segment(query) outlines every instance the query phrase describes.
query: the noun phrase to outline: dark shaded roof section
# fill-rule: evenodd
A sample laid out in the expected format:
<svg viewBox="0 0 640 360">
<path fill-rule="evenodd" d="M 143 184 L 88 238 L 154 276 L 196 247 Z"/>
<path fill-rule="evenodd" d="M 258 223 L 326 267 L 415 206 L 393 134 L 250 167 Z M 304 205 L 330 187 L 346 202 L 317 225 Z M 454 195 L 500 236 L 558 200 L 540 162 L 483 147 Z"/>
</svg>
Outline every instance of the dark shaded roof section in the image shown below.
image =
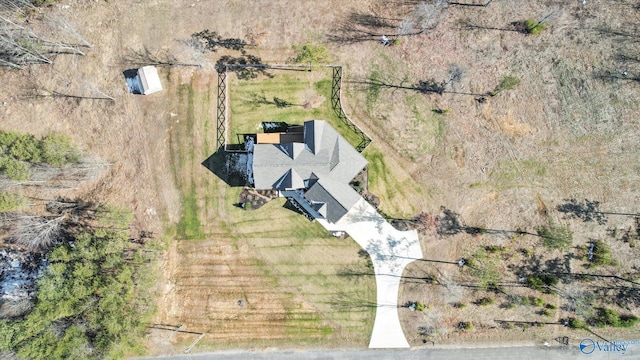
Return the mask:
<svg viewBox="0 0 640 360">
<path fill-rule="evenodd" d="M 358 201 L 362 197 L 347 184 L 339 183 L 325 179 L 320 179 L 305 193 L 304 197 L 315 207 L 321 204 L 325 213 L 320 212 L 328 221 L 335 223 L 347 213 Z"/>
<path fill-rule="evenodd" d="M 280 190 L 305 188 L 304 182 L 292 181 L 278 181 L 293 169 L 301 180 L 311 179 L 313 173 L 318 178 L 347 184 L 368 164 L 365 158 L 359 153 L 327 123 L 321 120 L 312 120 L 304 123 L 304 144 L 295 142 L 284 144 L 254 144 L 253 166 L 254 184 L 256 189 L 275 189 Z"/>
</svg>

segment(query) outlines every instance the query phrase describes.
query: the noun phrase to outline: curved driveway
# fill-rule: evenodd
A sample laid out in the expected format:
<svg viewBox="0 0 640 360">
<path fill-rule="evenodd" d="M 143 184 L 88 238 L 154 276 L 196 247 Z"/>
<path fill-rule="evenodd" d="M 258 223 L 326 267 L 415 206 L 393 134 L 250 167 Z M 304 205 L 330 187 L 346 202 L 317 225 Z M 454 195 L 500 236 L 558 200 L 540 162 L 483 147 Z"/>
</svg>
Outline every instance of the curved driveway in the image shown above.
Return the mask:
<svg viewBox="0 0 640 360">
<path fill-rule="evenodd" d="M 398 231 L 391 225 L 367 202 L 362 197 L 350 211 L 334 225 L 323 219 L 316 219 L 320 224 L 330 231 L 343 231 L 348 233 L 362 248 L 368 252 L 373 263 L 377 288 L 377 307 L 376 316 L 369 346 L 371 348 L 409 348 L 408 343 L 400 325 L 398 314 L 398 293 L 400 280 L 405 266 L 415 260 L 423 257 L 421 248 L 419 243 L 417 231 Z"/>
</svg>

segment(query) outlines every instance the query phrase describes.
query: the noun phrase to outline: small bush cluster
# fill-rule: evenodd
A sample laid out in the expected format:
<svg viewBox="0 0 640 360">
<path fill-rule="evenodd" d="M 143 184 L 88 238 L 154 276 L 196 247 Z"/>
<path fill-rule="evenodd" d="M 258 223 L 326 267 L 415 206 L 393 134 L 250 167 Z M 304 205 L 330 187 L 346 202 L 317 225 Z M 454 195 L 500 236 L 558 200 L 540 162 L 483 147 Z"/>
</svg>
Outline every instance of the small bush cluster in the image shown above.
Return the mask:
<svg viewBox="0 0 640 360">
<path fill-rule="evenodd" d="M 14 194 L 9 193 L 5 192 L 0 192 L 0 213 L 12 211 L 21 206 L 24 202 L 22 198 Z"/>
<path fill-rule="evenodd" d="M 544 300 L 540 298 L 534 297 L 530 299 L 532 303 L 532 305 L 534 305 L 538 307 L 542 307 L 544 304 Z"/>
<path fill-rule="evenodd" d="M 568 248 L 572 245 L 573 241 L 573 234 L 569 227 L 560 225 L 550 220 L 548 225 L 542 226 L 537 229 L 537 233 L 543 240 L 543 245 L 550 249 L 564 249 Z"/>
<path fill-rule="evenodd" d="M 416 311 L 421 312 L 428 308 L 426 306 L 426 305 L 420 302 L 407 302 L 405 306 L 409 308 L 412 311 Z"/>
<path fill-rule="evenodd" d="M 507 309 L 512 309 L 516 308 L 517 305 L 513 302 L 506 302 L 501 305 L 502 308 Z"/>
<path fill-rule="evenodd" d="M 611 265 L 615 265 L 616 261 L 612 257 L 611 248 L 602 240 L 597 240 L 591 245 L 586 245 L 584 248 L 584 254 L 581 259 L 588 262 L 587 266 L 591 268 L 593 267 Z M 589 260 L 589 251 L 593 246 L 591 253 L 591 257 Z"/>
<path fill-rule="evenodd" d="M 587 329 L 587 324 L 581 320 L 576 318 L 569 318 L 567 322 L 567 326 L 573 329 Z"/>
<path fill-rule="evenodd" d="M 496 302 L 495 301 L 493 298 L 487 297 L 483 297 L 485 298 L 481 298 L 478 300 L 476 302 L 477 305 L 484 306 L 492 305 Z"/>
<path fill-rule="evenodd" d="M 535 274 L 527 276 L 526 280 L 526 284 L 529 288 L 540 291 L 546 291 L 548 286 L 555 286 L 558 282 L 558 278 L 552 275 L 544 274 Z"/>
<path fill-rule="evenodd" d="M 597 313 L 589 322 L 593 325 L 599 327 L 609 326 L 616 327 L 624 327 L 626 328 L 635 326 L 640 320 L 639 318 L 633 315 L 619 315 L 614 309 L 602 308 L 597 308 Z"/>
<path fill-rule="evenodd" d="M 523 22 L 524 27 L 526 32 L 531 35 L 536 35 L 546 29 L 546 24 L 543 22 L 539 22 L 531 18 L 529 18 Z"/>
<path fill-rule="evenodd" d="M 466 322 L 462 321 L 458 323 L 458 329 L 465 331 L 468 331 L 473 329 L 473 326 L 471 322 Z"/>
<path fill-rule="evenodd" d="M 507 251 L 505 250 L 507 249 L 502 246 L 492 245 L 487 245 L 489 246 L 485 246 L 484 248 L 486 252 L 491 254 L 494 253 L 501 253 Z"/>
<path fill-rule="evenodd" d="M 37 139 L 34 135 L 8 131 L 0 131 L 0 172 L 12 179 L 21 181 L 28 179 L 30 175 L 29 164 L 40 163 L 45 163 L 53 166 L 60 167 L 70 163 L 77 163 L 80 159 L 80 152 L 68 136 L 51 134 L 46 136 L 42 139 Z"/>
<path fill-rule="evenodd" d="M 530 249 L 523 248 L 519 249 L 520 253 L 525 257 L 529 257 L 533 255 L 533 251 Z"/>
<path fill-rule="evenodd" d="M 517 77 L 506 75 L 508 76 L 503 76 L 500 80 L 499 84 L 495 87 L 493 91 L 489 92 L 488 96 L 495 96 L 499 93 L 505 90 L 511 90 L 513 89 L 520 84 L 520 79 L 516 78 Z"/>
<path fill-rule="evenodd" d="M 314 64 L 312 65 L 322 64 L 330 62 L 330 56 L 328 51 L 326 47 L 322 45 L 318 45 L 307 42 L 303 45 L 293 45 L 292 48 L 296 55 L 290 60 L 294 63 L 303 64 Z"/>
<path fill-rule="evenodd" d="M 458 309 L 462 309 L 466 307 L 466 304 L 462 302 L 457 302 L 452 304 L 453 307 Z"/>
<path fill-rule="evenodd" d="M 543 309 L 540 311 L 540 315 L 547 316 L 545 317 L 549 317 L 553 316 L 553 314 L 549 309 Z"/>
</svg>

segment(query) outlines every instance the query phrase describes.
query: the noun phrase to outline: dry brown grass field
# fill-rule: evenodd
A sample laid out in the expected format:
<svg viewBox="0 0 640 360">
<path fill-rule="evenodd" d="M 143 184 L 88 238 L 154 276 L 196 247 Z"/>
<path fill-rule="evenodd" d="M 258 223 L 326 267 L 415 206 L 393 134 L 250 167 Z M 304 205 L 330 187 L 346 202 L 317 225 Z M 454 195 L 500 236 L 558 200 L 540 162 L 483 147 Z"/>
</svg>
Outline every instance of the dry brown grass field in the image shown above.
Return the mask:
<svg viewBox="0 0 640 360">
<path fill-rule="evenodd" d="M 137 228 L 153 230 L 164 249 L 159 270 L 157 324 L 175 325 L 190 333 L 151 329 L 148 339 L 151 354 L 179 353 L 202 332 L 207 334 L 195 350 L 248 347 L 366 347 L 374 319 L 375 283 L 355 241 L 336 239 L 277 200 L 250 212 L 233 206 L 241 189 L 229 187 L 201 164 L 215 151 L 217 76 L 214 63 L 229 51 L 199 52 L 186 42 L 193 33 L 206 29 L 250 42 L 245 51 L 260 57 L 264 63 L 285 63 L 294 55 L 291 46 L 309 41 L 328 47 L 332 63 L 344 66 L 343 101 L 348 115 L 374 139 L 364 153 L 370 163 L 370 191 L 382 198 L 381 209 L 391 217 L 410 218 L 421 212 L 442 217 L 441 206 L 458 214 L 461 225 L 455 234 L 442 234 L 435 225 L 420 234 L 425 259 L 449 262 L 474 258 L 476 268 L 419 260 L 407 267 L 398 302 L 419 301 L 427 306 L 421 313 L 399 308 L 405 334 L 413 346 L 428 344 L 486 343 L 508 341 L 541 342 L 567 335 L 573 343 L 589 333 L 559 325 L 564 318 L 592 318 L 598 306 L 639 317 L 637 223 L 640 195 L 639 63 L 640 7 L 632 0 L 544 1 L 494 0 L 487 6 L 450 5 L 440 12 L 438 25 L 382 47 L 378 35 L 357 40 L 363 32 L 395 36 L 405 19 L 415 19 L 421 6 L 419 1 L 269 1 L 197 0 L 113 1 L 62 0 L 33 14 L 34 27 L 47 16 L 65 16 L 93 46 L 84 56 L 58 55 L 52 65 L 31 65 L 22 70 L 0 70 L 0 128 L 42 134 L 50 132 L 69 134 L 84 150 L 111 164 L 103 177 L 79 191 L 95 199 L 133 208 Z M 159 66 L 164 91 L 147 97 L 128 94 L 122 71 L 138 67 L 134 54 L 146 50 L 153 54 L 170 54 L 181 62 L 200 66 Z M 557 210 L 568 199 L 598 201 L 607 224 L 573 218 Z M 571 229 L 573 244 L 561 250 L 544 248 L 538 230 L 551 222 Z M 610 250 L 615 263 L 588 268 L 584 250 L 599 238 Z M 552 272 L 560 281 L 546 292 L 524 286 L 519 277 Z M 415 89 L 420 80 L 446 81 L 452 66 L 462 70 L 459 80 L 447 85 L 442 94 Z M 546 28 L 536 35 L 524 34 L 512 22 L 545 19 Z M 632 336 L 638 329 L 592 328 L 607 337 Z M 489 95 L 506 75 L 519 79 L 518 86 Z M 116 100 L 91 99 L 98 89 Z M 242 82 L 232 74 L 229 91 Z M 471 322 L 472 329 L 460 330 L 460 321 Z M 84 98 L 46 96 L 55 92 Z M 577 300 L 590 302 L 591 307 L 575 306 Z M 479 305 L 481 298 L 492 298 L 492 304 Z M 522 304 L 529 296 L 540 304 Z"/>
</svg>

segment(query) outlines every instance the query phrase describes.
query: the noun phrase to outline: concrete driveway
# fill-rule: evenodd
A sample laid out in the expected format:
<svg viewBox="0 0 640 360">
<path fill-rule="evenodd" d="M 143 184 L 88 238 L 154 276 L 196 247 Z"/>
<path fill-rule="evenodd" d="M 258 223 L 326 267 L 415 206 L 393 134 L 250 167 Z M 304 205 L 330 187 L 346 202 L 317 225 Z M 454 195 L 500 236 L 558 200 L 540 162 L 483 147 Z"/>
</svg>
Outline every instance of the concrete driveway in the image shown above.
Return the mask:
<svg viewBox="0 0 640 360">
<path fill-rule="evenodd" d="M 400 324 L 398 313 L 398 295 L 399 285 L 404 268 L 414 260 L 423 258 L 417 231 L 398 231 L 391 225 L 367 202 L 361 198 L 357 204 L 342 218 L 337 223 L 332 224 L 322 219 L 316 220 L 330 231 L 346 231 L 363 249 L 368 252 L 373 263 L 377 288 L 377 307 L 376 316 L 369 346 L 371 348 L 408 348 L 409 346 Z"/>
</svg>

